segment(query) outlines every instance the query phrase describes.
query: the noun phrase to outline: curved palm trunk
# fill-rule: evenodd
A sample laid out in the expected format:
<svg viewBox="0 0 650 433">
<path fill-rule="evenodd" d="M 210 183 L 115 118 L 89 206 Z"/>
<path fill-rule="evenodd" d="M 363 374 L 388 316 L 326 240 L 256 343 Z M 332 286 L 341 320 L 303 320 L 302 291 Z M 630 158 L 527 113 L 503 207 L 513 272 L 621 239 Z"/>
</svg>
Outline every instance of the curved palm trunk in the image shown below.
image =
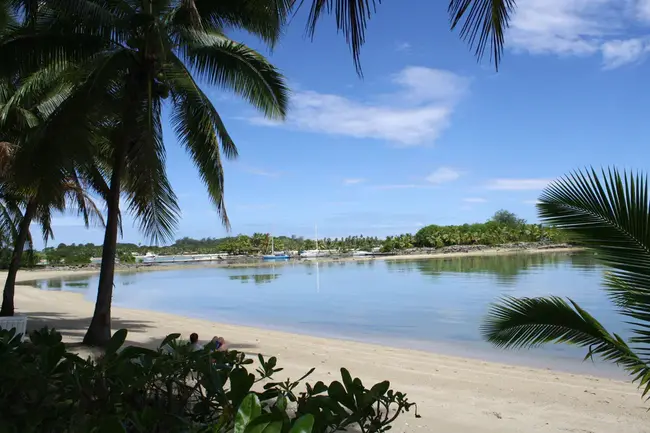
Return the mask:
<svg viewBox="0 0 650 433">
<path fill-rule="evenodd" d="M 111 180 L 109 196 L 107 202 L 107 218 L 103 248 L 98 289 L 94 313 L 89 327 L 83 339 L 84 344 L 95 346 L 103 346 L 111 339 L 111 306 L 114 276 L 119 213 L 120 183 L 124 162 L 121 153 L 116 151 L 116 155 Z"/>
<path fill-rule="evenodd" d="M 25 212 L 19 226 L 18 234 L 15 240 L 11 260 L 3 293 L 3 297 L 2 306 L 0 310 L 0 316 L 14 316 L 14 300 L 16 276 L 20 266 L 24 246 L 28 238 L 30 225 L 37 208 L 37 203 L 35 199 L 31 199 L 26 206 Z"/>
</svg>

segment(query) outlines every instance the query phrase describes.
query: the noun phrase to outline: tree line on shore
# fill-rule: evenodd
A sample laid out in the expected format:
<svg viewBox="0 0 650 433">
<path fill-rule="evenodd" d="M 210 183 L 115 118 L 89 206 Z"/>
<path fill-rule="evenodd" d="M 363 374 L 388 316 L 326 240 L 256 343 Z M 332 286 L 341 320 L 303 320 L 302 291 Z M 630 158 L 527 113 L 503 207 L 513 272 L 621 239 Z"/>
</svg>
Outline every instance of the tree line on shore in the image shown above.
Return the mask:
<svg viewBox="0 0 650 433">
<path fill-rule="evenodd" d="M 540 242 L 559 243 L 568 241 L 566 234 L 552 227 L 528 223 L 511 212 L 500 210 L 485 223 L 445 226 L 431 225 L 423 227 L 415 234 L 405 234 L 383 238 L 362 235 L 337 238 L 309 239 L 297 236 L 278 236 L 273 238 L 274 251 L 298 252 L 319 249 L 343 254 L 355 251 L 371 251 L 392 252 L 416 248 L 437 248 L 460 245 L 497 245 L 524 242 Z M 184 237 L 167 246 L 146 246 L 129 243 L 117 243 L 117 257 L 120 263 L 135 263 L 134 254 L 141 255 L 152 253 L 159 255 L 205 254 L 256 255 L 271 253 L 271 235 L 267 233 L 256 233 L 250 236 L 244 234 L 230 237 L 195 239 Z M 82 265 L 90 263 L 91 257 L 100 257 L 102 246 L 90 243 L 85 244 L 60 244 L 56 247 L 48 247 L 39 253 L 39 257 L 47 260 L 49 265 Z"/>
</svg>

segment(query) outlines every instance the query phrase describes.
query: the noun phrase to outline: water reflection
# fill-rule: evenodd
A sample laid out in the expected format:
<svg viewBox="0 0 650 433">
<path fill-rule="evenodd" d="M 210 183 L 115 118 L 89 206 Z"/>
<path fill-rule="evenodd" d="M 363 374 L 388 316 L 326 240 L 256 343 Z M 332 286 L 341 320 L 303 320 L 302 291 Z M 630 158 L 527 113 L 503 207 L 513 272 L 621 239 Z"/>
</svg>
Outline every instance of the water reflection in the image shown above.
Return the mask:
<svg viewBox="0 0 650 433">
<path fill-rule="evenodd" d="M 481 340 L 479 328 L 490 304 L 501 296 L 546 296 L 551 294 L 572 298 L 602 322 L 609 330 L 625 335 L 622 319 L 616 315 L 602 287 L 602 272 L 593 255 L 548 253 L 514 255 L 449 257 L 425 260 L 362 260 L 357 261 L 290 263 L 271 266 L 238 268 L 195 268 L 163 271 L 115 274 L 114 306 L 160 311 L 222 322 L 395 345 L 434 350 L 466 351 L 476 357 L 483 352 L 505 358 L 520 356 L 522 352 L 498 352 Z M 39 282 L 37 286 L 49 290 L 68 290 L 82 293 L 87 300 L 94 301 L 96 295 L 97 275 L 89 277 L 58 279 Z M 529 356 L 536 358 L 572 359 L 581 366 L 584 350 L 570 350 L 565 346 L 550 346 Z M 255 296 L 240 287 L 241 283 L 263 285 L 266 290 L 255 290 Z"/>
<path fill-rule="evenodd" d="M 269 283 L 274 280 L 278 279 L 281 274 L 254 274 L 252 275 L 233 275 L 229 276 L 229 280 L 238 280 L 243 283 L 247 283 L 253 281 L 257 285 Z"/>
<path fill-rule="evenodd" d="M 448 273 L 459 273 L 470 274 L 475 273 L 493 275 L 499 285 L 511 286 L 517 283 L 520 276 L 524 275 L 530 271 L 541 268 L 548 269 L 555 269 L 562 266 L 569 266 L 577 269 L 586 270 L 594 269 L 599 266 L 593 254 L 579 253 L 575 254 L 555 253 L 533 254 L 494 255 L 490 256 L 462 256 L 422 260 L 390 260 L 386 262 L 389 272 L 417 272 L 430 277 L 438 278 Z"/>
</svg>

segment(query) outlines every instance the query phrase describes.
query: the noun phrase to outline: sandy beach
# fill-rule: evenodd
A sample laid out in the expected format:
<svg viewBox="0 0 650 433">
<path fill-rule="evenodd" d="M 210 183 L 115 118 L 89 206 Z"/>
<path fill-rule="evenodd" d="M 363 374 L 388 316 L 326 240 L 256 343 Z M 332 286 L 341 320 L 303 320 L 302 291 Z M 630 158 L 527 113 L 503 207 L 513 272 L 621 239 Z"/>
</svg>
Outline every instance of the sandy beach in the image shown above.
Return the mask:
<svg viewBox="0 0 650 433">
<path fill-rule="evenodd" d="M 399 418 L 392 431 L 399 432 L 444 432 L 449 433 L 482 432 L 574 432 L 578 433 L 603 432 L 650 432 L 650 414 L 636 387 L 629 383 L 608 379 L 515 366 L 347 341 L 320 338 L 224 324 L 155 312 L 121 308 L 113 308 L 113 325 L 115 329 L 128 328 L 130 343 L 156 346 L 166 334 L 180 332 L 186 338 L 192 332 L 198 332 L 203 340 L 221 334 L 230 342 L 232 348 L 252 354 L 261 353 L 279 358 L 278 365 L 285 368 L 278 378 L 298 377 L 312 367 L 317 367 L 311 381 L 339 379 L 338 368 L 346 367 L 368 385 L 388 378 L 393 388 L 407 393 L 410 399 L 417 403 L 422 418 L 416 419 L 409 413 Z M 93 304 L 75 293 L 43 291 L 19 285 L 16 290 L 17 313 L 30 316 L 29 327 L 33 329 L 46 325 L 59 329 L 68 343 L 80 342 L 93 312 Z M 93 274 L 93 270 L 78 271 L 41 271 L 19 272 L 18 281 L 61 277 L 70 274 L 78 275 Z M 0 273 L 0 280 L 4 282 L 5 275 Z"/>
</svg>

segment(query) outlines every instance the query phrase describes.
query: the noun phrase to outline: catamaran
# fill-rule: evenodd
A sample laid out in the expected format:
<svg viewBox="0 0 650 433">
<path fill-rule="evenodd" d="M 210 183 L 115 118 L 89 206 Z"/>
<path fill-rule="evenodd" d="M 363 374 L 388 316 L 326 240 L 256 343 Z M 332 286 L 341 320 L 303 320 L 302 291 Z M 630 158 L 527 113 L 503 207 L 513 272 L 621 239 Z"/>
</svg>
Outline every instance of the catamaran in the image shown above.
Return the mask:
<svg viewBox="0 0 650 433">
<path fill-rule="evenodd" d="M 286 261 L 290 259 L 291 258 L 287 255 L 282 253 L 275 253 L 274 248 L 274 239 L 272 235 L 271 238 L 271 254 L 267 255 L 263 255 L 263 260 L 266 261 Z"/>
</svg>

